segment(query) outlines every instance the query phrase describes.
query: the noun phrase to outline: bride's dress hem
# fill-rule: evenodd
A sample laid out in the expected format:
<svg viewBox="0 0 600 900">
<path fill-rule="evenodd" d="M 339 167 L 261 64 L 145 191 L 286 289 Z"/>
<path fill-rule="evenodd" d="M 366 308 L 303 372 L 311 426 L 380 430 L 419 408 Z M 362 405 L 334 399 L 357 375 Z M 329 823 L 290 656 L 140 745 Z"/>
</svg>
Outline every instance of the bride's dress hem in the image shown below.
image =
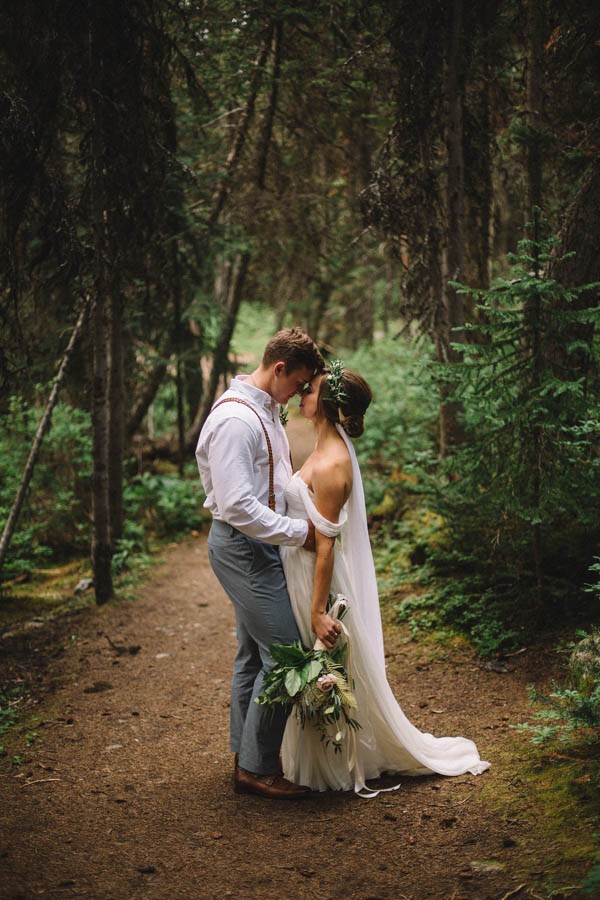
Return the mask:
<svg viewBox="0 0 600 900">
<path fill-rule="evenodd" d="M 396 791 L 402 787 L 402 781 L 390 785 L 382 786 L 378 784 L 382 779 L 391 780 L 408 778 L 413 779 L 429 777 L 456 778 L 467 775 L 477 776 L 486 771 L 491 766 L 489 762 L 481 761 L 476 765 L 465 771 L 452 774 L 446 774 L 431 770 L 415 772 L 395 772 L 384 769 L 377 775 L 370 776 L 364 783 L 355 782 L 346 786 L 332 786 L 325 784 L 318 786 L 309 785 L 314 793 L 325 793 L 329 792 L 344 793 L 352 792 L 362 797 L 369 798 L 374 797 L 381 793 Z M 284 776 L 291 779 L 295 773 L 286 770 L 284 766 Z"/>
</svg>

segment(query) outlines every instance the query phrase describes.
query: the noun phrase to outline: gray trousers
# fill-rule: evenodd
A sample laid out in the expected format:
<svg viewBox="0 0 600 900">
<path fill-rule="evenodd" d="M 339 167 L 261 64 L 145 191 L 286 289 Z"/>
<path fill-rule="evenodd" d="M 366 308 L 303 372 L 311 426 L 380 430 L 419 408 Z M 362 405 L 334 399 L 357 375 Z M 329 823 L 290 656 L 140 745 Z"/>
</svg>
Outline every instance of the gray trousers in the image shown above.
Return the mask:
<svg viewBox="0 0 600 900">
<path fill-rule="evenodd" d="M 278 548 L 251 538 L 224 522 L 213 521 L 208 540 L 209 559 L 214 572 L 233 604 L 236 617 L 238 649 L 234 664 L 231 692 L 230 729 L 231 751 L 239 753 L 239 765 L 246 770 L 260 774 L 271 774 L 278 771 L 280 749 L 288 713 L 282 708 L 270 708 L 255 703 L 254 699 L 262 693 L 264 673 L 272 667 L 273 661 L 268 649 L 271 643 L 289 644 L 301 640 L 292 611 Z"/>
</svg>

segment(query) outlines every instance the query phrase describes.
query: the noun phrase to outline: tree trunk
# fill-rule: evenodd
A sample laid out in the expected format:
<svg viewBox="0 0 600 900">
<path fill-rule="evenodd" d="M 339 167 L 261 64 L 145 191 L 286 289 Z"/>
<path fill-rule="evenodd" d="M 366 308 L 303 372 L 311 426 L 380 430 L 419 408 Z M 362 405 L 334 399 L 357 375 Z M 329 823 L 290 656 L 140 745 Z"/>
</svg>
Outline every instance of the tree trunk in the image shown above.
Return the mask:
<svg viewBox="0 0 600 900">
<path fill-rule="evenodd" d="M 92 443 L 93 465 L 92 487 L 93 499 L 93 524 L 92 557 L 96 600 L 99 605 L 109 601 L 113 594 L 111 563 L 112 563 L 112 547 L 110 535 L 109 476 L 109 365 L 108 354 L 109 328 L 105 296 L 103 290 L 103 278 L 97 279 L 94 315 L 94 340 L 92 408 L 93 439 Z M 96 249 L 96 254 L 100 255 L 100 250 Z"/>
<path fill-rule="evenodd" d="M 281 66 L 283 29 L 283 24 L 279 20 L 274 26 L 272 32 L 272 42 L 273 64 L 269 104 L 264 118 L 257 155 L 257 176 L 256 181 L 258 189 L 265 190 L 265 178 L 267 162 L 277 104 L 279 90 Z"/>
<path fill-rule="evenodd" d="M 542 207 L 542 148 L 541 139 L 543 119 L 543 35 L 544 21 L 540 0 L 527 0 L 527 76 L 526 81 L 527 103 L 527 121 L 529 128 L 527 152 L 528 196 L 528 218 L 532 216 L 532 209 Z"/>
<path fill-rule="evenodd" d="M 534 395 L 539 394 L 542 374 L 544 348 L 542 344 L 542 311 L 540 294 L 536 291 L 535 298 L 524 308 L 525 332 L 529 335 L 530 349 L 533 360 L 533 382 L 531 389 Z M 543 466 L 542 447 L 543 436 L 541 424 L 535 422 L 531 434 L 533 463 L 531 476 L 532 480 L 532 505 L 538 515 L 540 510 L 542 470 Z M 532 525 L 532 546 L 536 583 L 537 611 L 541 611 L 543 604 L 544 578 L 543 571 L 543 548 L 541 524 L 537 522 Z M 540 276 L 539 245 L 540 212 L 537 204 L 533 208 L 534 273 L 537 280 Z"/>
<path fill-rule="evenodd" d="M 394 287 L 392 262 L 389 254 L 386 254 L 385 261 L 385 287 L 382 302 L 382 308 L 381 312 L 382 318 L 382 326 L 384 335 L 388 337 L 390 325 L 390 319 L 393 315 L 392 305 L 393 301 L 393 291 Z"/>
<path fill-rule="evenodd" d="M 320 335 L 322 323 L 329 305 L 332 291 L 332 286 L 330 282 L 320 281 L 318 284 L 317 301 L 314 305 L 308 312 L 307 331 L 316 341 Z"/>
<path fill-rule="evenodd" d="M 472 26 L 477 25 L 480 36 L 476 61 L 480 80 L 476 90 L 467 92 L 467 111 L 470 120 L 465 128 L 465 198 L 466 206 L 465 253 L 465 281 L 469 286 L 485 290 L 489 287 L 492 225 L 492 212 L 494 199 L 492 177 L 493 162 L 492 157 L 491 86 L 494 78 L 490 58 L 493 55 L 495 0 L 484 0 L 478 9 L 476 22 L 471 19 Z M 465 298 L 465 319 L 472 320 L 475 314 L 473 299 Z"/>
<path fill-rule="evenodd" d="M 109 499 L 111 546 L 123 537 L 123 467 L 124 445 L 124 382 L 123 359 L 123 298 L 117 284 L 113 283 L 110 304 L 109 371 L 109 451 L 108 455 L 109 475 Z"/>
<path fill-rule="evenodd" d="M 0 540 L 0 574 L 14 533 L 23 502 L 35 468 L 43 440 L 50 428 L 52 413 L 57 402 L 61 386 L 64 380 L 68 364 L 79 338 L 89 311 L 89 300 L 86 300 L 77 320 L 67 347 L 60 364 L 59 369 L 30 450 L 24 471 L 11 509 Z"/>
<path fill-rule="evenodd" d="M 447 281 L 460 281 L 464 275 L 464 218 L 465 214 L 463 132 L 464 84 L 463 62 L 464 58 L 464 43 L 463 0 L 452 0 L 446 75 L 446 149 L 447 157 L 446 208 L 447 212 L 443 302 L 445 320 L 440 350 L 446 362 L 459 362 L 463 355 L 451 345 L 464 342 L 464 309 L 463 298 Z M 447 399 L 448 393 L 443 388 L 440 412 L 440 441 L 442 453 L 446 453 L 463 439 L 463 429 L 460 422 L 461 404 Z"/>
<path fill-rule="evenodd" d="M 172 288 L 173 292 L 174 338 L 176 357 L 176 391 L 177 405 L 178 469 L 180 477 L 184 477 L 185 443 L 184 391 L 183 364 L 182 358 L 183 352 L 183 328 L 181 318 L 181 283 L 179 275 L 177 248 L 177 243 L 174 241 L 172 266 L 173 282 Z"/>
<path fill-rule="evenodd" d="M 543 34 L 543 20 L 540 0 L 527 0 L 527 69 L 526 84 L 528 133 L 527 146 L 527 174 L 528 204 L 527 217 L 532 222 L 535 259 L 535 276 L 539 276 L 540 268 L 539 264 L 540 216 L 542 205 L 542 147 L 541 140 L 543 95 L 542 74 Z M 540 295 L 536 293 L 526 304 L 524 310 L 524 339 L 529 345 L 528 349 L 534 361 L 532 391 L 538 391 L 541 377 L 541 360 L 542 348 L 540 344 L 542 307 Z M 531 430 L 531 440 L 533 464 L 532 479 L 532 505 L 535 510 L 539 508 L 541 495 L 542 443 L 542 428 L 536 424 Z M 544 578 L 542 565 L 543 549 L 541 526 L 537 523 L 532 526 L 532 552 L 536 577 L 536 596 L 538 613 L 542 608 L 543 602 Z"/>
<path fill-rule="evenodd" d="M 160 348 L 160 357 L 152 370 L 144 380 L 142 388 L 134 403 L 127 422 L 125 431 L 127 442 L 132 439 L 140 427 L 149 407 L 153 401 L 167 371 L 168 360 L 172 349 L 172 338 L 170 334 L 164 346 Z"/>
<path fill-rule="evenodd" d="M 202 365 L 201 367 L 202 345 L 201 339 L 185 327 L 182 331 L 183 337 L 183 347 L 182 374 L 184 386 L 186 422 L 191 422 L 198 407 L 204 390 Z"/>
<path fill-rule="evenodd" d="M 108 206 L 107 199 L 107 174 L 106 170 L 107 150 L 104 129 L 105 77 L 103 52 L 103 39 L 105 35 L 90 6 L 89 50 L 88 69 L 89 83 L 88 107 L 90 118 L 90 211 L 93 225 L 92 229 L 94 280 L 92 411 L 92 444 L 93 470 L 92 481 L 93 515 L 92 558 L 96 603 L 105 604 L 113 596 L 111 526 L 109 480 L 110 426 L 110 392 L 109 349 L 110 341 L 109 304 L 108 298 L 110 247 L 107 231 Z"/>
</svg>

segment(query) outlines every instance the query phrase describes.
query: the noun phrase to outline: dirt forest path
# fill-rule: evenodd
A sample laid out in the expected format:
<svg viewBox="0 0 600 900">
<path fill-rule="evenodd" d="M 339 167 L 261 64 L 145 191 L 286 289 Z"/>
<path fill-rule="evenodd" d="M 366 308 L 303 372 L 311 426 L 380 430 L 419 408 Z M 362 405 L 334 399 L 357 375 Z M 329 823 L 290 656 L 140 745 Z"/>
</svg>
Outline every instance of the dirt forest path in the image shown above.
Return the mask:
<svg viewBox="0 0 600 900">
<path fill-rule="evenodd" d="M 228 684 L 235 643 L 232 612 L 207 563 L 205 536 L 170 547 L 138 599 L 84 612 L 55 624 L 51 636 L 32 631 L 3 641 L 19 641 L 21 663 L 13 662 L 11 676 L 33 679 L 44 698 L 38 736 L 18 768 L 4 767 L 0 781 L 0 897 L 13 900 L 43 896 L 110 898 L 402 898 L 503 898 L 522 885 L 519 896 L 544 896 L 532 888 L 551 849 L 537 845 L 516 786 L 514 811 L 498 811 L 493 801 L 495 791 L 514 778 L 519 765 L 507 766 L 508 721 L 519 721 L 526 707 L 526 688 L 541 660 L 522 654 L 516 670 L 506 676 L 482 668 L 472 652 L 458 647 L 436 661 L 395 626 L 386 627 L 389 678 L 409 717 L 423 730 L 465 734 L 475 739 L 494 767 L 478 777 L 403 779 L 400 790 L 367 800 L 336 792 L 295 803 L 235 795 L 231 788 L 232 757 L 228 750 Z"/>
<path fill-rule="evenodd" d="M 6 682 L 24 681 L 40 699 L 37 735 L 17 768 L 4 759 L 0 773 L 0 897 L 15 900 L 42 896 L 108 898 L 410 898 L 470 898 L 545 897 L 536 885 L 549 857 L 560 866 L 551 847 L 541 845 L 518 778 L 519 759 L 512 759 L 510 724 L 528 716 L 526 686 L 544 666 L 539 653 L 529 652 L 516 657 L 511 672 L 502 674 L 482 667 L 473 652 L 461 645 L 438 652 L 410 641 L 405 630 L 386 623 L 388 677 L 408 716 L 424 731 L 471 736 L 494 767 L 481 777 L 403 779 L 400 790 L 367 801 L 348 794 L 320 794 L 300 802 L 272 801 L 232 793 L 232 757 L 228 748 L 228 695 L 235 641 L 232 609 L 209 568 L 205 534 L 170 547 L 135 600 L 94 608 L 0 640 L 0 674 Z M 495 795 L 507 796 L 510 804 L 498 806 Z"/>
</svg>

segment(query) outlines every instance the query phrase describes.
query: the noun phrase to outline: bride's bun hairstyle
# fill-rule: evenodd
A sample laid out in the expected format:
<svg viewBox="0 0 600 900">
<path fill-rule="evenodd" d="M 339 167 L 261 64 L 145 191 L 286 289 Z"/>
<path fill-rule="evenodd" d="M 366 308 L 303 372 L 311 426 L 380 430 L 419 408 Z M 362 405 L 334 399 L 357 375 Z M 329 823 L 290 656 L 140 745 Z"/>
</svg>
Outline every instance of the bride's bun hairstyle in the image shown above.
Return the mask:
<svg viewBox="0 0 600 900">
<path fill-rule="evenodd" d="M 349 437 L 354 438 L 360 437 L 364 430 L 364 415 L 372 400 L 372 392 L 366 380 L 352 371 L 333 364 L 325 369 L 325 375 L 320 384 L 318 404 L 318 412 L 334 423 L 340 423 Z"/>
</svg>

